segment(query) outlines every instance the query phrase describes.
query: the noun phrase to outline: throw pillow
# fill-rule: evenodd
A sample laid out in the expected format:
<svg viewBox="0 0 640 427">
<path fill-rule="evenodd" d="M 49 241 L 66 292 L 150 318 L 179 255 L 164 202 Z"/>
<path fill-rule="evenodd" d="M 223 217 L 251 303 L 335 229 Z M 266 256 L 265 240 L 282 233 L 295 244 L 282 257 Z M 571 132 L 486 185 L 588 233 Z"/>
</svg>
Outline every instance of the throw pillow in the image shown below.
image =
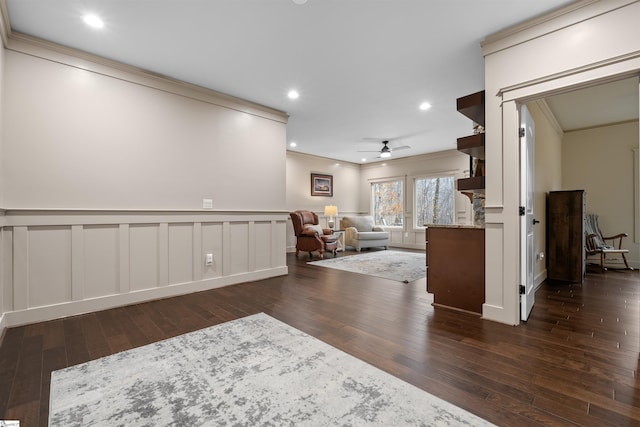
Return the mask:
<svg viewBox="0 0 640 427">
<path fill-rule="evenodd" d="M 317 232 L 320 236 L 323 235 L 323 229 L 320 225 L 316 225 L 309 224 L 305 225 L 305 229 L 311 229 Z"/>
</svg>

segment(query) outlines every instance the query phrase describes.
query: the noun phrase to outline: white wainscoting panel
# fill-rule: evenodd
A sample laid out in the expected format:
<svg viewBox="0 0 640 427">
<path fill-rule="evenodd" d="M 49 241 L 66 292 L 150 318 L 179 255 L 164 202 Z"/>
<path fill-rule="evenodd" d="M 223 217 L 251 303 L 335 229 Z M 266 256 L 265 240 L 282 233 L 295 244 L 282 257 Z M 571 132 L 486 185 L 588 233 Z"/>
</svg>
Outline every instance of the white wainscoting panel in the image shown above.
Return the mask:
<svg viewBox="0 0 640 427">
<path fill-rule="evenodd" d="M 274 266 L 286 265 L 287 229 L 287 221 L 279 221 L 271 220 L 271 265 Z M 285 247 L 285 251 L 280 250 Z"/>
<path fill-rule="evenodd" d="M 48 226 L 46 227 L 28 227 L 28 298 L 27 307 L 38 307 L 53 304 L 72 301 L 71 276 L 71 227 L 65 226 L 54 227 Z"/>
<path fill-rule="evenodd" d="M 235 223 L 229 224 L 229 240 L 231 260 L 229 264 L 229 274 L 225 269 L 224 274 L 229 275 L 239 274 L 249 270 L 249 259 L 250 255 L 249 250 L 249 222 L 239 222 Z"/>
<path fill-rule="evenodd" d="M 255 236 L 255 253 L 254 270 L 264 270 L 269 268 L 272 262 L 271 257 L 272 247 L 271 249 L 272 232 L 271 230 L 272 226 L 271 222 L 256 222 L 254 226 L 256 231 L 252 234 Z"/>
<path fill-rule="evenodd" d="M 95 298 L 119 293 L 120 289 L 120 285 L 119 262 L 120 258 L 119 251 L 120 246 L 119 235 L 119 227 L 116 225 L 98 225 L 94 226 L 84 226 L 83 232 L 84 240 L 84 298 Z"/>
<path fill-rule="evenodd" d="M 9 228 L 2 230 L 2 258 L 0 262 L 2 262 L 2 276 L 0 276 L 0 283 L 5 284 L 11 283 L 13 276 L 13 230 Z M 2 307 L 0 307 L 0 312 L 5 313 L 13 310 L 13 299 L 14 301 L 13 292 L 13 286 L 1 286 L 2 298 Z"/>
<path fill-rule="evenodd" d="M 130 285 L 132 291 L 151 288 L 159 285 L 159 224 L 139 224 L 130 226 Z"/>
<path fill-rule="evenodd" d="M 143 211 L 107 211 L 9 210 L 5 210 L 0 230 L 0 282 L 1 286 L 0 329 L 23 324 L 47 320 L 134 303 L 287 274 L 286 257 L 287 212 Z M 213 253 L 213 265 L 205 266 L 205 256 Z"/>
<path fill-rule="evenodd" d="M 193 245 L 193 224 L 174 224 L 169 226 L 169 283 L 174 284 L 190 282 L 194 280 Z"/>
<path fill-rule="evenodd" d="M 203 279 L 208 279 L 217 278 L 222 276 L 223 256 L 222 238 L 223 234 L 223 225 L 220 223 L 206 223 L 202 225 L 202 257 L 201 262 L 199 265 L 204 267 Z M 213 254 L 213 264 L 209 266 L 204 266 L 204 257 L 209 253 Z"/>
</svg>

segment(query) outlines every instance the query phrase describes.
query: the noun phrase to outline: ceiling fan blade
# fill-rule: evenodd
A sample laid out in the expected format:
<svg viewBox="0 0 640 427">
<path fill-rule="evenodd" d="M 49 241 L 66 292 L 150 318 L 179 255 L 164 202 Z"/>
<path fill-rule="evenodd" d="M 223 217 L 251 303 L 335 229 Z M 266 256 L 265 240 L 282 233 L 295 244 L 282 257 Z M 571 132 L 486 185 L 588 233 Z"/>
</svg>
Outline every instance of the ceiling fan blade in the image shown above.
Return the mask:
<svg viewBox="0 0 640 427">
<path fill-rule="evenodd" d="M 379 150 L 359 150 L 356 152 L 371 153 L 378 153 L 381 151 Z"/>
<path fill-rule="evenodd" d="M 405 149 L 407 149 L 411 148 L 410 146 L 406 145 L 405 146 L 391 147 L 389 148 L 393 151 Z"/>
</svg>

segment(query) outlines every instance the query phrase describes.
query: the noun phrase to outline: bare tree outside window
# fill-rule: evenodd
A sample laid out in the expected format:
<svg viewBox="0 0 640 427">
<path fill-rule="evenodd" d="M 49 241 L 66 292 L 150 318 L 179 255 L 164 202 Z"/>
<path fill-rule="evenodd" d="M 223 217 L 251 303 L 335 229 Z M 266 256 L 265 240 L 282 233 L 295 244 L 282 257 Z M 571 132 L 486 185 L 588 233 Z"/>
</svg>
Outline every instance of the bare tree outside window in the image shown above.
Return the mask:
<svg viewBox="0 0 640 427">
<path fill-rule="evenodd" d="M 451 224 L 454 222 L 455 206 L 455 193 L 454 178 L 450 176 L 443 177 L 423 178 L 415 180 L 415 227 L 421 227 L 427 224 Z"/>
<path fill-rule="evenodd" d="M 397 180 L 393 181 L 372 183 L 372 195 L 373 213 L 376 225 L 389 226 L 402 226 L 404 213 L 403 208 L 403 180 Z"/>
</svg>

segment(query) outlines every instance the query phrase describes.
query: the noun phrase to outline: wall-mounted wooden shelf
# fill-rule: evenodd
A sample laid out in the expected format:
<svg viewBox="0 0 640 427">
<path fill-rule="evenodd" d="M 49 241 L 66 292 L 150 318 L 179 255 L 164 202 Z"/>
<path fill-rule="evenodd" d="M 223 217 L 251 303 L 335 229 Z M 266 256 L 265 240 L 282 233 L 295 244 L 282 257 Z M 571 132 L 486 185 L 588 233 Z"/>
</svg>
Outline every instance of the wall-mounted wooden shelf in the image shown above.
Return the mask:
<svg viewBox="0 0 640 427">
<path fill-rule="evenodd" d="M 457 99 L 457 111 L 461 113 L 483 127 L 485 126 L 485 90 L 462 97 Z"/>
<path fill-rule="evenodd" d="M 484 193 L 485 189 L 485 176 L 475 176 L 477 177 L 463 178 L 457 180 L 458 191 L 467 192 Z"/>
<path fill-rule="evenodd" d="M 460 138 L 457 139 L 457 150 L 461 152 L 476 158 L 484 160 L 485 156 L 485 134 L 483 133 L 473 135 Z"/>
</svg>

